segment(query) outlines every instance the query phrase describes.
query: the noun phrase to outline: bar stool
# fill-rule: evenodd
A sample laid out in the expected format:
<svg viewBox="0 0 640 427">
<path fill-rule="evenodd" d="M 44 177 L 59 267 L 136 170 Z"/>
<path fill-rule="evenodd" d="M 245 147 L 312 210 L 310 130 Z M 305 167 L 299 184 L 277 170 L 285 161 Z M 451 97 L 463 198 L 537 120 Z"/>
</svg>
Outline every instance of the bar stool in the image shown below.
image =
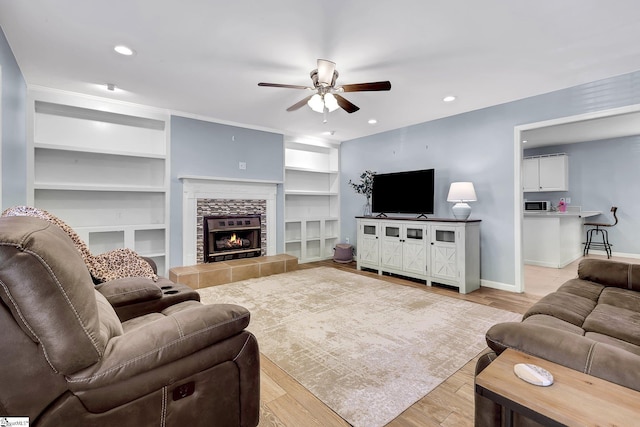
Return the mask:
<svg viewBox="0 0 640 427">
<path fill-rule="evenodd" d="M 613 206 L 611 209 L 615 222 L 611 224 L 609 223 L 605 223 L 585 222 L 584 226 L 596 227 L 587 230 L 586 235 L 586 240 L 583 253 L 583 256 L 589 255 L 588 254 L 589 249 L 604 249 L 607 254 L 607 258 L 611 257 L 611 245 L 608 240 L 608 232 L 606 228 L 615 226 L 618 222 L 618 219 L 616 215 L 617 207 Z M 593 237 L 594 231 L 596 235 L 598 234 L 602 234 L 602 243 L 597 242 L 593 242 Z"/>
</svg>

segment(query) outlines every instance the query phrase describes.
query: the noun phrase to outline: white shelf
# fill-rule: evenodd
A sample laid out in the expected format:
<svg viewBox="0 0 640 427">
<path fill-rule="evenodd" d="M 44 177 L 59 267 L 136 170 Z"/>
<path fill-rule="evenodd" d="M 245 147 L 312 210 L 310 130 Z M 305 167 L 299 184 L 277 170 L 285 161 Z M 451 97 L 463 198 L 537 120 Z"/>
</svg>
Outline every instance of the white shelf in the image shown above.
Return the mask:
<svg viewBox="0 0 640 427">
<path fill-rule="evenodd" d="M 284 183 L 285 205 L 285 249 L 287 253 L 298 257 L 301 263 L 331 258 L 333 249 L 340 233 L 339 218 L 339 149 L 330 143 L 316 144 L 290 140 L 285 142 L 285 179 Z"/>
<path fill-rule="evenodd" d="M 293 167 L 285 166 L 285 170 L 292 171 L 306 172 L 310 173 L 327 174 L 338 174 L 339 172 L 338 170 L 316 169 L 312 168 L 298 167 Z"/>
<path fill-rule="evenodd" d="M 166 112 L 132 105 L 123 105 L 106 99 L 88 98 L 76 94 L 35 89 L 29 92 L 28 125 L 28 139 L 30 148 L 28 156 L 28 204 L 51 212 L 71 226 L 89 246 L 91 252 L 97 254 L 119 248 L 129 248 L 146 257 L 154 259 L 160 275 L 166 275 L 169 227 L 169 192 L 168 130 L 170 118 Z"/>
<path fill-rule="evenodd" d="M 148 158 L 165 159 L 167 155 L 162 154 L 138 152 L 104 149 L 92 147 L 81 147 L 68 145 L 54 144 L 49 144 L 36 141 L 34 144 L 34 148 L 39 149 L 43 149 L 74 152 L 106 154 L 110 155 L 128 157 L 137 157 Z"/>
<path fill-rule="evenodd" d="M 99 185 L 70 184 L 62 183 L 36 183 L 34 185 L 34 189 L 39 190 L 52 190 L 75 191 L 96 191 L 119 192 L 154 192 L 163 193 L 167 191 L 163 188 L 157 187 L 127 186 Z"/>
<path fill-rule="evenodd" d="M 320 191 L 315 191 L 293 190 L 286 190 L 284 195 L 291 196 L 337 196 L 340 194 L 336 192 Z"/>
</svg>

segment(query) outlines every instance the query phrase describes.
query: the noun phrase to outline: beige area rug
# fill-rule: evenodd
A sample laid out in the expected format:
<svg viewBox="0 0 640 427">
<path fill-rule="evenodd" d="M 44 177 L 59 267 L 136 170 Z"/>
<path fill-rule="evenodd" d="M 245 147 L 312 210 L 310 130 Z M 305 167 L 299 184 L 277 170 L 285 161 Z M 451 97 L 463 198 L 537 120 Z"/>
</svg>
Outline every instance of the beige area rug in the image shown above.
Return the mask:
<svg viewBox="0 0 640 427">
<path fill-rule="evenodd" d="M 298 381 L 353 426 L 372 427 L 385 425 L 463 366 L 486 347 L 484 336 L 487 329 L 495 323 L 520 320 L 520 315 L 505 311 L 327 267 L 319 267 L 207 288 L 198 290 L 204 303 L 234 303 L 250 309 L 252 318 L 248 329 L 256 335 L 262 353 Z"/>
</svg>

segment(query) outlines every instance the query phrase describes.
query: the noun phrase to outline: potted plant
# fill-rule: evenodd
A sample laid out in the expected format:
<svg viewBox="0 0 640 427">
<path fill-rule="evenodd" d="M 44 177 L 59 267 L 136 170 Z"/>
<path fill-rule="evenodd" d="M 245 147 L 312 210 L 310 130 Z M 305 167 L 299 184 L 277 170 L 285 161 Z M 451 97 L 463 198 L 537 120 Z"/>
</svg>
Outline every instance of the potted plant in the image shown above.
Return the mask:
<svg viewBox="0 0 640 427">
<path fill-rule="evenodd" d="M 371 199 L 373 183 L 373 178 L 376 172 L 365 170 L 360 176 L 360 183 L 353 182 L 352 180 L 349 180 L 349 184 L 352 186 L 356 193 L 365 195 L 367 201 L 364 207 L 363 216 L 371 216 L 372 213 L 371 208 Z"/>
</svg>

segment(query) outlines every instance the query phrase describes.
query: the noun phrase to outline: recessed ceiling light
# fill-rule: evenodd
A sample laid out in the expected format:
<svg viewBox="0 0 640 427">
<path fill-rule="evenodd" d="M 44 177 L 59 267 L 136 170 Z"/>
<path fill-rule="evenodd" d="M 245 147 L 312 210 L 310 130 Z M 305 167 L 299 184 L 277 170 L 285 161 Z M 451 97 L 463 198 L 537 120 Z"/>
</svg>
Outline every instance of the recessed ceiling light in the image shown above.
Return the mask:
<svg viewBox="0 0 640 427">
<path fill-rule="evenodd" d="M 134 53 L 133 49 L 130 48 L 124 45 L 118 45 L 114 47 L 114 50 L 118 53 L 122 55 L 129 56 L 133 55 Z"/>
<path fill-rule="evenodd" d="M 378 121 L 375 119 L 369 119 L 368 122 L 369 124 L 374 125 L 372 124 L 377 124 Z"/>
<path fill-rule="evenodd" d="M 527 143 L 528 141 L 527 140 L 523 140 L 522 143 Z"/>
<path fill-rule="evenodd" d="M 445 102 L 452 102 L 457 99 L 456 98 L 456 97 L 452 95 L 450 95 L 443 98 L 444 103 Z"/>
</svg>

